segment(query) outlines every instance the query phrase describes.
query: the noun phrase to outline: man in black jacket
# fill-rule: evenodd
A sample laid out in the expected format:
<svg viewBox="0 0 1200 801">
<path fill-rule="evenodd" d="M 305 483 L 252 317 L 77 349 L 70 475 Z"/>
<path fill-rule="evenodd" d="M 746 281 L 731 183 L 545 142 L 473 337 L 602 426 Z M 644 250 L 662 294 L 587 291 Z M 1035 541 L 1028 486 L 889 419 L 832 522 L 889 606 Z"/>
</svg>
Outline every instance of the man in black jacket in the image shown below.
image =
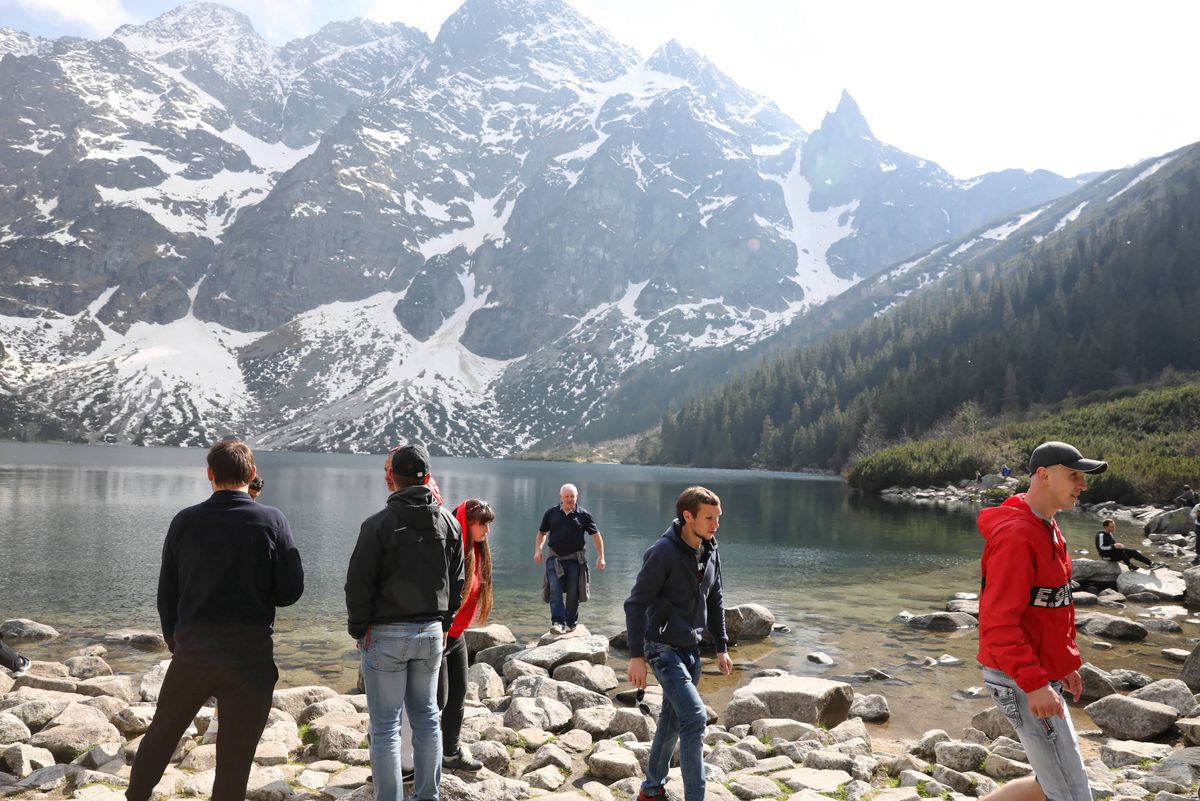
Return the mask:
<svg viewBox="0 0 1200 801">
<path fill-rule="evenodd" d="M 729 676 L 733 666 L 727 650 L 720 563 L 715 538 L 721 512 L 720 500 L 714 492 L 699 486 L 686 489 L 676 501 L 677 519 L 643 555 L 643 565 L 624 605 L 630 654 L 628 678 L 639 690 L 646 688 L 648 660 L 663 691 L 663 703 L 643 783 L 638 797 L 639 801 L 666 801 L 664 786 L 677 741 L 686 801 L 703 801 L 705 794 L 705 772 L 703 760 L 703 739 L 707 713 L 698 689 L 701 672 L 699 644 L 706 626 L 713 638 L 720 672 Z"/>
<path fill-rule="evenodd" d="M 384 510 L 364 520 L 348 569 L 345 588 L 349 634 L 357 640 L 370 720 L 370 750 L 377 801 L 400 801 L 402 788 L 400 725 L 406 711 L 414 736 L 414 796 L 421 801 L 438 801 L 442 753 L 437 702 L 437 683 L 445 637 L 459 605 L 463 582 L 463 559 L 460 527 L 451 512 L 439 505 L 430 486 L 430 458 L 424 446 L 410 445 L 395 449 L 390 459 L 389 486 L 395 486 Z"/>
<path fill-rule="evenodd" d="M 212 794 L 213 801 L 243 801 L 254 754 L 269 713 L 278 672 L 273 661 L 273 625 L 276 607 L 292 605 L 301 597 L 304 585 L 302 563 L 287 520 L 278 509 L 252 501 L 246 490 L 256 471 L 251 448 L 238 440 L 225 440 L 214 445 L 207 454 L 207 475 L 214 493 L 207 501 L 180 511 L 171 522 L 163 549 L 158 589 L 158 607 L 164 638 L 174 655 L 162 686 L 156 713 L 137 753 L 126 794 L 128 801 L 147 801 L 183 735 L 205 700 L 217 698 L 221 726 L 217 738 L 217 768 Z"/>
</svg>

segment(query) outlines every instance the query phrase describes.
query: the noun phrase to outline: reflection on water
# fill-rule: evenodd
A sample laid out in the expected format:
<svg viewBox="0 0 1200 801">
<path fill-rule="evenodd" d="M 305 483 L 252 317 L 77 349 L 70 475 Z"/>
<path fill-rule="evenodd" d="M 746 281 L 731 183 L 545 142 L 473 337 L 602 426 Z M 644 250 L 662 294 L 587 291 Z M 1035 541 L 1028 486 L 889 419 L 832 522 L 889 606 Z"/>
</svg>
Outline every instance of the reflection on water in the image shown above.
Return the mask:
<svg viewBox="0 0 1200 801">
<path fill-rule="evenodd" d="M 687 485 L 701 482 L 722 496 L 721 548 L 727 604 L 754 602 L 769 606 L 790 632 L 734 650 L 738 671 L 728 680 L 710 671 L 704 682 L 709 703 L 719 710 L 734 687 L 759 667 L 780 666 L 797 673 L 842 678 L 875 667 L 895 677 L 881 686 L 857 684 L 857 692 L 883 692 L 892 704 L 891 730 L 900 736 L 934 727 L 958 728 L 986 702 L 959 698 L 955 691 L 979 684 L 973 631 L 944 635 L 915 632 L 891 621 L 904 608 L 917 613 L 941 608 L 954 592 L 976 590 L 981 540 L 974 528 L 974 512 L 906 507 L 851 493 L 837 480 L 772 473 L 435 458 L 434 471 L 449 503 L 477 496 L 490 501 L 498 516 L 491 532 L 497 598 L 493 618 L 525 638 L 541 634 L 550 623 L 540 598 L 541 568 L 532 562 L 534 534 L 545 509 L 557 501 L 559 486 L 568 480 L 580 487 L 580 503 L 594 514 L 605 539 L 608 570 L 592 573 L 593 598 L 581 609 L 581 621 L 593 631 L 612 635 L 624 628 L 622 603 L 640 564 L 642 551 L 668 526 L 677 494 Z M 178 509 L 208 497 L 203 450 L 8 444 L 0 444 L 0 600 L 0 618 L 27 617 L 49 623 L 70 637 L 28 649 L 35 658 L 63 658 L 111 629 L 129 626 L 156 629 L 155 593 L 160 549 L 169 522 Z M 385 497 L 381 455 L 367 456 L 262 452 L 256 455 L 266 486 L 262 499 L 288 514 L 306 567 L 306 593 L 299 603 L 278 613 L 277 658 L 286 684 L 321 683 L 343 690 L 354 684 L 355 653 L 345 627 L 342 583 L 361 520 L 380 509 Z M 1132 666 L 1155 674 L 1165 636 L 1155 634 L 1145 643 L 1084 654 L 1102 667 Z M 140 671 L 162 656 L 109 645 L 115 668 Z M 1065 515 L 1064 526 L 1072 548 L 1091 548 L 1092 522 Z M 918 668 L 913 660 L 948 653 L 964 661 L 959 667 Z M 837 663 L 828 669 L 806 661 L 811 650 L 825 650 Z"/>
</svg>

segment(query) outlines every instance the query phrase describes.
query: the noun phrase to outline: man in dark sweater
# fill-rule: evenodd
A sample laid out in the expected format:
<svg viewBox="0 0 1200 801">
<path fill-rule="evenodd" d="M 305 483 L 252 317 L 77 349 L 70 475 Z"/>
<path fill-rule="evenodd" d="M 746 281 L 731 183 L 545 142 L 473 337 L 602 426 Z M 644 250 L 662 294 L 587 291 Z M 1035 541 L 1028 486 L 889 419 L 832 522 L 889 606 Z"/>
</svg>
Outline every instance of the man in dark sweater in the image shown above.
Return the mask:
<svg viewBox="0 0 1200 801">
<path fill-rule="evenodd" d="M 278 509 L 252 501 L 246 490 L 256 471 L 251 448 L 238 440 L 224 440 L 209 450 L 207 475 L 214 493 L 207 501 L 180 511 L 171 522 L 163 549 L 158 589 L 158 607 L 163 633 L 173 657 L 162 686 L 157 710 L 135 758 L 126 795 L 128 801 L 147 801 L 189 724 L 209 697 L 217 698 L 220 721 L 212 801 L 243 801 L 254 754 L 269 713 L 278 672 L 273 661 L 273 626 L 276 607 L 294 604 L 303 593 L 303 568 L 287 519 Z"/>
<path fill-rule="evenodd" d="M 720 672 L 729 676 L 733 666 L 727 650 L 720 563 L 715 538 L 721 512 L 720 499 L 704 487 L 689 487 L 676 500 L 677 519 L 643 555 L 643 565 L 624 605 L 630 656 L 627 678 L 640 690 L 646 689 L 648 661 L 663 691 L 663 703 L 638 801 L 665 801 L 665 780 L 678 741 L 685 801 L 703 801 L 705 794 L 705 772 L 703 760 L 703 739 L 706 723 L 706 708 L 698 690 L 701 671 L 699 644 L 706 626 L 713 638 Z"/>
</svg>

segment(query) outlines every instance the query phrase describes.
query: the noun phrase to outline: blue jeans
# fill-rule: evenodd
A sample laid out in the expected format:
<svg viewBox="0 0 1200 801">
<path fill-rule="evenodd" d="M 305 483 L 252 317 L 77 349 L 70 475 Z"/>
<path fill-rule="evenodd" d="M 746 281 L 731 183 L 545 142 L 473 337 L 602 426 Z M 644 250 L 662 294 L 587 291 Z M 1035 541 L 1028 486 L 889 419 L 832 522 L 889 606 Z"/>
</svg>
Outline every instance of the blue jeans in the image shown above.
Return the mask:
<svg viewBox="0 0 1200 801">
<path fill-rule="evenodd" d="M 402 623 L 371 626 L 360 655 L 370 721 L 370 754 L 377 801 L 400 801 L 402 789 L 400 727 L 404 712 L 408 712 L 414 748 L 414 799 L 438 801 L 441 775 L 441 733 L 438 719 L 437 684 L 440 667 L 443 635 L 440 621 L 425 623 Z"/>
<path fill-rule="evenodd" d="M 1081 756 L 1077 736 L 1059 682 L 1052 682 L 1051 687 L 1060 697 L 1065 717 L 1035 718 L 1030 711 L 1026 695 L 1006 673 L 984 666 L 983 679 L 997 707 L 1012 723 L 1023 746 L 1038 783 L 1048 801 L 1093 801 Z"/>
<path fill-rule="evenodd" d="M 575 626 L 578 621 L 580 564 L 574 559 L 561 562 L 564 573 L 560 581 L 554 565 L 559 561 L 554 555 L 546 558 L 549 595 L 549 601 L 552 623 L 563 623 L 568 626 Z M 564 604 L 564 592 L 566 600 Z"/>
<path fill-rule="evenodd" d="M 680 763 L 686 801 L 703 801 L 705 794 L 705 769 L 703 761 L 703 738 L 707 721 L 707 711 L 698 690 L 701 671 L 699 648 L 677 648 L 648 641 L 644 645 L 645 658 L 663 690 L 663 704 L 650 751 L 643 789 L 650 790 L 662 787 L 665 783 L 676 744 L 680 746 Z"/>
</svg>

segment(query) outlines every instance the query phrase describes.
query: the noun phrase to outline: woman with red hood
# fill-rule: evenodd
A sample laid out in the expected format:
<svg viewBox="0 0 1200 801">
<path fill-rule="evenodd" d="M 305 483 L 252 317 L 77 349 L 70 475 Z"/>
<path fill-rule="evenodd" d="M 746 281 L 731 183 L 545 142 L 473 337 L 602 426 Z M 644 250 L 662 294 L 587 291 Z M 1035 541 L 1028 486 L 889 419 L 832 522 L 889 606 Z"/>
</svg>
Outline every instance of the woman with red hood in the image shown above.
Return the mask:
<svg viewBox="0 0 1200 801">
<path fill-rule="evenodd" d="M 445 698 L 441 721 L 443 740 L 443 769 L 477 771 L 484 765 L 473 757 L 458 743 L 463 719 L 468 667 L 468 655 L 463 632 L 473 625 L 486 623 L 493 605 L 491 553 L 487 538 L 495 515 L 489 504 L 482 500 L 468 499 L 453 510 L 463 534 L 464 582 L 460 605 L 448 634 L 439 682 L 439 696 Z"/>
</svg>

